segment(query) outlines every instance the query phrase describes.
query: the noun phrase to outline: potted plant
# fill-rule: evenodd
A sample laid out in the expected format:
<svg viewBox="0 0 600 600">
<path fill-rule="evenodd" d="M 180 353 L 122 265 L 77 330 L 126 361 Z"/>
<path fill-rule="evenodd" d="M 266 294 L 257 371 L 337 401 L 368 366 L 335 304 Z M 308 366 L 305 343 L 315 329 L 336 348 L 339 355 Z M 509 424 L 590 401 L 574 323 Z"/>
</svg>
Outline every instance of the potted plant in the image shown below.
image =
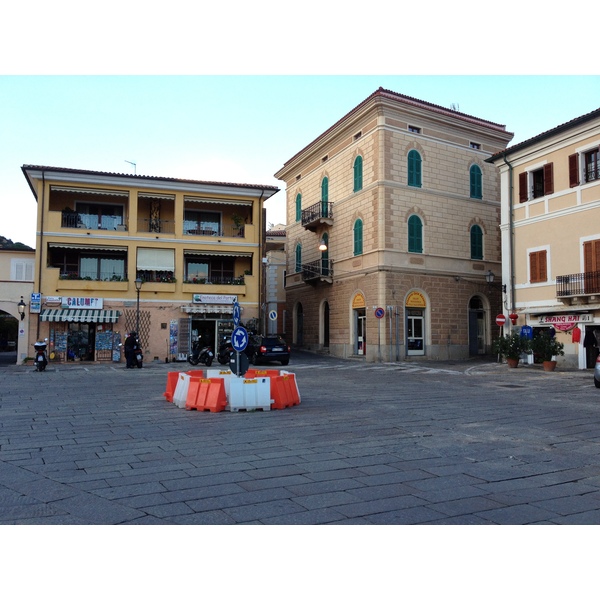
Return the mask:
<svg viewBox="0 0 600 600">
<path fill-rule="evenodd" d="M 555 358 L 558 356 L 564 356 L 564 344 L 556 340 L 556 337 L 551 335 L 548 331 L 541 331 L 539 334 L 534 336 L 531 344 L 531 348 L 536 358 L 542 361 L 544 370 L 547 371 L 553 371 L 556 366 L 556 362 Z"/>
<path fill-rule="evenodd" d="M 493 346 L 493 351 L 498 354 L 506 358 L 508 366 L 513 368 L 517 367 L 521 354 L 530 352 L 530 346 L 528 338 L 523 337 L 517 332 L 513 332 L 508 335 L 499 337 L 495 340 Z"/>
</svg>

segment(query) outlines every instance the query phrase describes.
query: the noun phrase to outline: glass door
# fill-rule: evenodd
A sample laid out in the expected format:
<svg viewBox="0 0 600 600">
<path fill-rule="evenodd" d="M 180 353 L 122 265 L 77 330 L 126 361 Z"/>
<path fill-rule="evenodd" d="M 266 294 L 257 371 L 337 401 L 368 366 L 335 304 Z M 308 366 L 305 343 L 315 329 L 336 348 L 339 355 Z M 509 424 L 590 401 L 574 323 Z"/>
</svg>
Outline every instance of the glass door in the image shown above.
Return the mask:
<svg viewBox="0 0 600 600">
<path fill-rule="evenodd" d="M 420 309 L 407 309 L 406 337 L 407 356 L 417 356 L 425 354 L 424 341 L 424 333 L 425 329 L 424 318 L 424 311 Z"/>
</svg>

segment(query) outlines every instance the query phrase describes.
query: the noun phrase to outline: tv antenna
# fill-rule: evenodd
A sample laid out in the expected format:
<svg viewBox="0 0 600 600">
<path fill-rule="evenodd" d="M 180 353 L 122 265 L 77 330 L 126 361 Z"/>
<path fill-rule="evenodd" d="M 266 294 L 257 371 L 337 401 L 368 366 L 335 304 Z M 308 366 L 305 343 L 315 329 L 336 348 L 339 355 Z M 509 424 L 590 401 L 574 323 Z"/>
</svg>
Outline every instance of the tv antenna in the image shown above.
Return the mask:
<svg viewBox="0 0 600 600">
<path fill-rule="evenodd" d="M 125 162 L 133 166 L 134 170 L 134 174 L 136 174 L 136 166 L 137 166 L 135 162 L 131 161 L 125 160 Z"/>
</svg>

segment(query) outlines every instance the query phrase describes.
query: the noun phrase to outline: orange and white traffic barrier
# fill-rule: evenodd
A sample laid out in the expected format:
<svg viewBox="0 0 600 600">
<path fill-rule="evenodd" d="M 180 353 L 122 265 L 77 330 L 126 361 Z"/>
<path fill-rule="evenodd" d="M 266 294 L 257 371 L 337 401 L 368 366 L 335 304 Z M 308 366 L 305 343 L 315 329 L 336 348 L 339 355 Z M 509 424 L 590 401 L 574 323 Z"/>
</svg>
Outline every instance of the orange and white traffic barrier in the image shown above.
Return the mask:
<svg viewBox="0 0 600 600">
<path fill-rule="evenodd" d="M 227 404 L 227 399 L 225 389 L 225 381 L 221 378 L 202 378 L 192 376 L 190 379 L 185 406 L 186 410 L 194 410 L 216 412 L 220 412 L 224 410 Z"/>
</svg>

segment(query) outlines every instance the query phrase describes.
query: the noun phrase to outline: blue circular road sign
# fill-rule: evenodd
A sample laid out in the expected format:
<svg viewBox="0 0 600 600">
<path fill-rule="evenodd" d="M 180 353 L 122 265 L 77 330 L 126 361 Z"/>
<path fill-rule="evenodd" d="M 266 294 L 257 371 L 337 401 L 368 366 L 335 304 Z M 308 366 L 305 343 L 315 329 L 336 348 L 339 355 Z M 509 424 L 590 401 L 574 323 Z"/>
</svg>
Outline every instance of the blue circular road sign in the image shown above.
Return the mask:
<svg viewBox="0 0 600 600">
<path fill-rule="evenodd" d="M 245 350 L 248 344 L 248 335 L 247 330 L 243 327 L 237 327 L 233 330 L 231 339 L 234 350 L 238 352 L 241 352 Z"/>
<path fill-rule="evenodd" d="M 383 308 L 379 307 L 375 310 L 375 317 L 379 319 L 383 318 L 385 314 L 385 310 Z"/>
</svg>

